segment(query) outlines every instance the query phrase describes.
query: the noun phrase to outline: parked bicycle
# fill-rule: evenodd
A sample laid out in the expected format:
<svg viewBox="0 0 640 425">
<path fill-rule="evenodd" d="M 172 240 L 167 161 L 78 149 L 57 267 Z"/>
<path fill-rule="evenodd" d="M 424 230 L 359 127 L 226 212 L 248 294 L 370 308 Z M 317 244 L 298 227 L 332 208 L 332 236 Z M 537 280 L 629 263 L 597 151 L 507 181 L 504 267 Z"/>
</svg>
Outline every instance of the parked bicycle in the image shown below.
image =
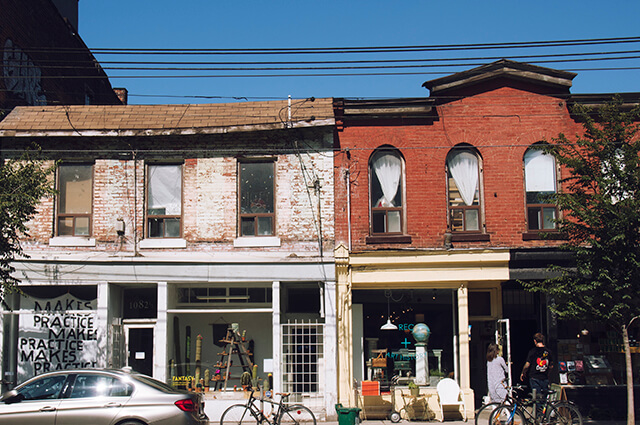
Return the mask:
<svg viewBox="0 0 640 425">
<path fill-rule="evenodd" d="M 271 399 L 255 398 L 253 389 L 246 403 L 233 405 L 227 408 L 222 415 L 220 421 L 220 425 L 247 425 L 251 424 L 270 425 L 316 425 L 316 420 L 315 416 L 311 410 L 305 406 L 297 404 L 293 405 L 286 404 L 286 400 L 292 393 L 280 393 L 274 394 L 280 397 L 279 403 Z"/>
<path fill-rule="evenodd" d="M 489 425 L 489 421 L 490 417 L 494 410 L 500 406 L 505 403 L 510 404 L 514 404 L 514 397 L 523 397 L 525 393 L 519 394 L 517 392 L 523 392 L 524 388 L 523 386 L 507 387 L 505 385 L 507 392 L 505 399 L 503 401 L 491 402 L 484 404 L 476 411 L 475 416 L 475 425 Z M 512 395 L 516 391 L 516 396 Z"/>
<path fill-rule="evenodd" d="M 583 425 L 582 417 L 577 407 L 572 402 L 554 400 L 549 396 L 556 391 L 550 390 L 545 394 L 541 394 L 534 398 L 526 398 L 521 396 L 522 386 L 517 385 L 510 389 L 511 399 L 503 403 L 494 409 L 489 418 L 488 425 Z"/>
</svg>

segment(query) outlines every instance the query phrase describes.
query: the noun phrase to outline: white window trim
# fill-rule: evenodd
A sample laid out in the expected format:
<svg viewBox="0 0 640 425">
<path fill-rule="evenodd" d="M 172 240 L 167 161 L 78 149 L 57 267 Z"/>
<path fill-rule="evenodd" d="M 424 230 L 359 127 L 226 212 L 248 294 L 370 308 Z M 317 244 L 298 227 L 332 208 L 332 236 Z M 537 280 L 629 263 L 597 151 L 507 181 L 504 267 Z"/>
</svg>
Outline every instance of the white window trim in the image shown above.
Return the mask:
<svg viewBox="0 0 640 425">
<path fill-rule="evenodd" d="M 279 237 L 271 236 L 247 236 L 245 237 L 239 237 L 234 240 L 234 247 L 238 248 L 253 247 L 281 247 L 281 240 Z"/>
<path fill-rule="evenodd" d="M 96 247 L 96 242 L 95 238 L 84 237 L 80 236 L 57 236 L 49 239 L 49 246 L 56 247 Z"/>
<path fill-rule="evenodd" d="M 182 238 L 151 238 L 147 239 L 140 240 L 138 247 L 142 249 L 151 249 L 174 248 L 186 248 L 186 240 Z"/>
</svg>

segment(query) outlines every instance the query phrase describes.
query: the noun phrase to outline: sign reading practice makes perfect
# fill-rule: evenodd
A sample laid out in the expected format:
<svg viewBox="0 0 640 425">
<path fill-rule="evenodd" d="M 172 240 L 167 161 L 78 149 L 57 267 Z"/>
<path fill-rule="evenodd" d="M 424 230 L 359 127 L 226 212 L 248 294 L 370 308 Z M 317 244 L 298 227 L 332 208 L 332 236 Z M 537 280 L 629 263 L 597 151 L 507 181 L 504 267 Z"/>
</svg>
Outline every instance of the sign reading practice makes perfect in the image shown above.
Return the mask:
<svg viewBox="0 0 640 425">
<path fill-rule="evenodd" d="M 19 324 L 18 353 L 18 381 L 49 371 L 55 370 L 97 366 L 98 353 L 96 300 L 87 301 L 79 299 L 69 294 L 58 297 L 44 300 L 30 297 L 23 301 L 21 309 L 32 311 L 20 314 Z"/>
</svg>

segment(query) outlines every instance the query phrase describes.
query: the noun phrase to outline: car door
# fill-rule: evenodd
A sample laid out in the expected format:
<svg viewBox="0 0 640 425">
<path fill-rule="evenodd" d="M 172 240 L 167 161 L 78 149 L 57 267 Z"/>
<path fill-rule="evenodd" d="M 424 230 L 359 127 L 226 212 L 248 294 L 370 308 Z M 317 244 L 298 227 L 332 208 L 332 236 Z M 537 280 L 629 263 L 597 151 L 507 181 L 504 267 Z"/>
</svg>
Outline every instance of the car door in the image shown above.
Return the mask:
<svg viewBox="0 0 640 425">
<path fill-rule="evenodd" d="M 46 376 L 32 381 L 17 389 L 18 395 L 11 403 L 0 403 L 0 424 L 23 425 L 54 425 L 56 420 L 56 414 L 68 375 L 64 374 Z"/>
<path fill-rule="evenodd" d="M 73 425 L 87 425 L 89 417 L 92 425 L 110 425 L 120 412 L 122 407 L 129 399 L 133 388 L 128 384 L 121 382 L 118 378 L 107 374 L 93 373 L 83 373 L 76 375 L 70 390 L 64 393 L 69 395 L 62 399 L 57 409 L 56 418 L 56 424 Z"/>
</svg>

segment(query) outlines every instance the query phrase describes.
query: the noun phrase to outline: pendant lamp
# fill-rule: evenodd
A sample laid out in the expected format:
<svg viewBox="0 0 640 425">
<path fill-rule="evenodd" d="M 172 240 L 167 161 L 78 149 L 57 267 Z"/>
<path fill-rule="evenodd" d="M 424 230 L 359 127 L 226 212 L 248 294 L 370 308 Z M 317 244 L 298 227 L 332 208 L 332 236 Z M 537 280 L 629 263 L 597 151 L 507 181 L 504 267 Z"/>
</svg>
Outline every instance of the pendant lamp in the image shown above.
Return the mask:
<svg viewBox="0 0 640 425">
<path fill-rule="evenodd" d="M 390 291 L 385 291 L 385 295 L 387 299 L 388 305 L 388 313 L 387 318 L 388 316 L 387 322 L 383 325 L 381 326 L 380 330 L 397 330 L 398 328 L 397 326 L 393 324 L 390 320 L 390 301 L 391 295 Z"/>
</svg>

